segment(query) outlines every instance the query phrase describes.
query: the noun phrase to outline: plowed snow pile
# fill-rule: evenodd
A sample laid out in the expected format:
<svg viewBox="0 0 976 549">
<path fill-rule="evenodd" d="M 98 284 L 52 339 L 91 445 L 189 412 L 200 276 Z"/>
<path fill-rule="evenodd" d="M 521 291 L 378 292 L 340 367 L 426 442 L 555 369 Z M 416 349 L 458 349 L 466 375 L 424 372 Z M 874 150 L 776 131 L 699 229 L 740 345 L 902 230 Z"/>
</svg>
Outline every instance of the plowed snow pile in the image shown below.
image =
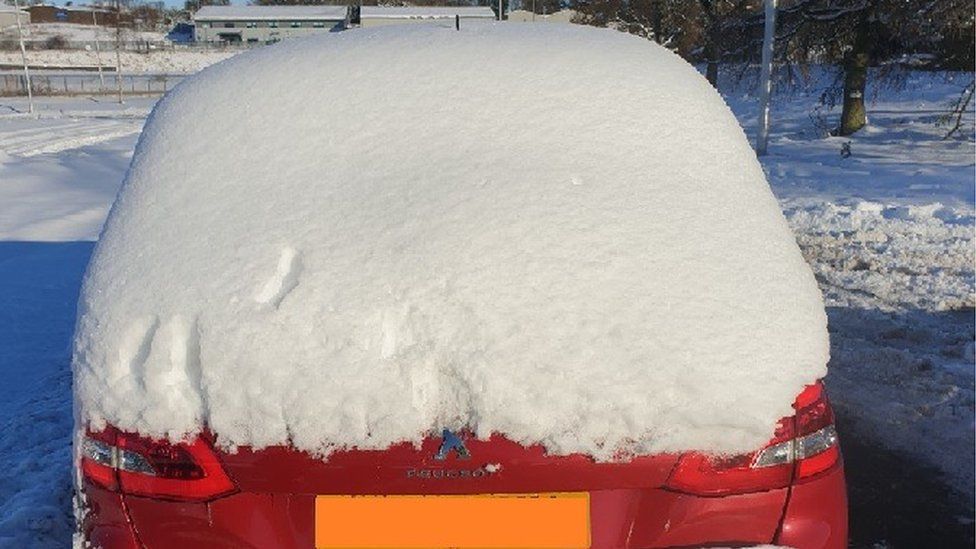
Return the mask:
<svg viewBox="0 0 976 549">
<path fill-rule="evenodd" d="M 462 24 L 462 31 L 425 25 L 326 34 L 242 54 L 190 78 L 159 103 L 144 132 L 84 281 L 74 360 L 81 421 L 176 437 L 210 426 L 225 445 L 291 445 L 323 454 L 338 446 L 380 448 L 445 427 L 471 427 L 479 436 L 498 431 L 523 443 L 541 442 L 554 453 L 583 452 L 605 460 L 622 454 L 695 449 L 724 452 L 749 450 L 764 443 L 803 386 L 824 374 L 829 345 L 821 296 L 742 131 L 719 95 L 685 61 L 645 40 L 610 31 L 571 26 Z"/>
</svg>

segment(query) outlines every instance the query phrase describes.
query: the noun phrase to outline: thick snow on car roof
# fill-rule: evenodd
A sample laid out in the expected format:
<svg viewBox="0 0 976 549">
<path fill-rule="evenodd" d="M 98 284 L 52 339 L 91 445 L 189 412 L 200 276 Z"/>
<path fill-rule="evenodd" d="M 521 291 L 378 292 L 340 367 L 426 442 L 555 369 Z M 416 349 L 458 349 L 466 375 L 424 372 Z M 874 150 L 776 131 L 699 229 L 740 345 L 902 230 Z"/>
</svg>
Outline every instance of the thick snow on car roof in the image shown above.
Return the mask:
<svg viewBox="0 0 976 549">
<path fill-rule="evenodd" d="M 324 34 L 242 54 L 190 78 L 160 101 L 147 124 L 83 284 L 74 358 L 80 421 L 97 426 L 107 423 L 151 435 L 179 437 L 209 426 L 226 446 L 287 444 L 321 454 L 338 447 L 380 448 L 448 428 L 470 428 L 481 437 L 496 431 L 523 443 L 542 443 L 553 453 L 582 452 L 603 460 L 623 455 L 692 449 L 722 452 L 745 451 L 764 444 L 803 386 L 824 375 L 829 348 L 821 296 L 739 125 L 720 97 L 689 64 L 648 41 L 607 30 L 578 27 L 463 23 L 461 29 L 426 25 Z"/>
</svg>

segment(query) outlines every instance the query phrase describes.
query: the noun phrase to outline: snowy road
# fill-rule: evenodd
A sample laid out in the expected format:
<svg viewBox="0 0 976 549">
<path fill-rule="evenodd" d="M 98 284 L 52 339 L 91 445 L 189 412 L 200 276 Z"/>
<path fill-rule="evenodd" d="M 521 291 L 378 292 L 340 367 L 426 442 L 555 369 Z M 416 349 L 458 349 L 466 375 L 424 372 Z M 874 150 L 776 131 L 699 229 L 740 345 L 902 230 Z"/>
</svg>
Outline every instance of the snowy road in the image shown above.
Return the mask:
<svg viewBox="0 0 976 549">
<path fill-rule="evenodd" d="M 933 112 L 957 91 L 955 83 L 920 75 L 910 91 L 881 93 L 868 131 L 852 139 L 820 138 L 809 116 L 819 90 L 780 97 L 773 111 L 779 122 L 764 163 L 775 191 L 827 298 L 833 356 L 827 382 L 839 414 L 851 480 L 852 536 L 858 546 L 911 547 L 941 531 L 941 546 L 972 546 L 973 457 L 973 317 L 974 295 L 973 139 L 939 141 Z M 69 356 L 78 284 L 151 102 L 145 99 L 120 108 L 112 103 L 52 99 L 44 101 L 38 120 L 18 114 L 25 102 L 0 99 L 0 368 L 7 383 L 0 385 L 0 547 L 66 546 L 71 531 L 68 433 L 71 425 Z M 744 125 L 752 125 L 754 101 L 732 93 L 728 100 Z M 904 506 L 912 497 L 923 498 L 930 513 Z M 840 157 L 841 144 L 850 141 L 852 157 Z M 947 495 L 947 483 L 963 496 Z M 944 485 L 932 471 L 944 474 Z"/>
</svg>

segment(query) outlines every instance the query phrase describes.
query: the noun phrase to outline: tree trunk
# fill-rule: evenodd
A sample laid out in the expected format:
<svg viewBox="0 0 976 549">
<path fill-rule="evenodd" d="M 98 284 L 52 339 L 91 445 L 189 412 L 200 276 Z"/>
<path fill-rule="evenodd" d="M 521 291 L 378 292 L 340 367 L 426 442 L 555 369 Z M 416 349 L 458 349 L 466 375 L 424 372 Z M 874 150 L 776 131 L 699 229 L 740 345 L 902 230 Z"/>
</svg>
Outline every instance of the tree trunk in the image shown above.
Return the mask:
<svg viewBox="0 0 976 549">
<path fill-rule="evenodd" d="M 700 4 L 705 16 L 705 22 L 704 37 L 705 41 L 704 50 L 705 56 L 707 63 L 706 74 L 706 78 L 713 87 L 718 89 L 718 66 L 719 62 L 718 33 L 718 26 L 712 0 L 700 0 Z"/>
<path fill-rule="evenodd" d="M 706 78 L 711 85 L 718 90 L 718 72 L 719 64 L 717 52 L 717 48 L 710 40 L 709 43 L 706 47 L 707 66 L 706 71 Z"/>
<path fill-rule="evenodd" d="M 652 11 L 652 30 L 654 34 L 654 41 L 659 44 L 663 44 L 663 11 L 662 0 L 654 0 L 651 5 Z"/>
<path fill-rule="evenodd" d="M 845 73 L 844 86 L 844 99 L 840 125 L 838 134 L 842 136 L 852 135 L 866 124 L 866 113 L 864 98 L 870 54 L 870 10 L 866 10 L 859 20 L 856 30 L 854 42 L 851 49 L 845 57 L 844 68 Z"/>
</svg>

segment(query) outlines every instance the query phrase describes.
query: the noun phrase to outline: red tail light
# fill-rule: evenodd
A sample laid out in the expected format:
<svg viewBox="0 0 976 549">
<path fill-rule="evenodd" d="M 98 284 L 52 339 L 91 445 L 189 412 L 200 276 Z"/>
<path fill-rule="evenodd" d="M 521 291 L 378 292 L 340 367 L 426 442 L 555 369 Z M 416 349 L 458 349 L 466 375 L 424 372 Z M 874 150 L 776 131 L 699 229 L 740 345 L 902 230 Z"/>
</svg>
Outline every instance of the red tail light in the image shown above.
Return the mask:
<svg viewBox="0 0 976 549">
<path fill-rule="evenodd" d="M 81 470 L 88 480 L 107 489 L 120 491 L 128 494 L 184 501 L 206 501 L 232 492 L 237 489 L 227 475 L 208 442 L 199 437 L 190 442 L 174 444 L 163 440 L 155 440 L 110 428 L 96 433 L 88 432 L 82 442 Z"/>
<path fill-rule="evenodd" d="M 834 416 L 821 383 L 817 382 L 807 387 L 794 403 L 795 415 L 779 421 L 772 440 L 763 448 L 753 453 L 735 456 L 710 456 L 698 453 L 683 454 L 666 485 L 673 490 L 700 495 L 715 496 L 762 491 L 784 487 L 795 481 L 806 479 L 833 467 L 840 459 L 837 435 L 834 426 Z"/>
</svg>

